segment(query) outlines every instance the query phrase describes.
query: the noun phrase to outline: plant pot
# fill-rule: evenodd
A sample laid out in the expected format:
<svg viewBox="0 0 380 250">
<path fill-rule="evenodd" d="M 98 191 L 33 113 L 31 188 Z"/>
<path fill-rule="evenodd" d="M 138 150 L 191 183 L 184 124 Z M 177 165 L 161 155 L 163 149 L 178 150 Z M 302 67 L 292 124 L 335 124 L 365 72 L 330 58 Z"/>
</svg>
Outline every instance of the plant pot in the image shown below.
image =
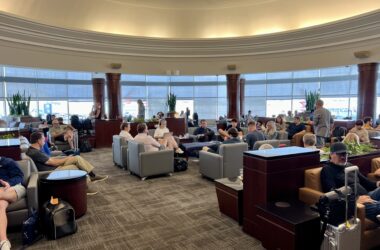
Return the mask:
<svg viewBox="0 0 380 250">
<path fill-rule="evenodd" d="M 167 115 L 168 118 L 175 118 L 176 112 L 168 112 Z"/>
</svg>

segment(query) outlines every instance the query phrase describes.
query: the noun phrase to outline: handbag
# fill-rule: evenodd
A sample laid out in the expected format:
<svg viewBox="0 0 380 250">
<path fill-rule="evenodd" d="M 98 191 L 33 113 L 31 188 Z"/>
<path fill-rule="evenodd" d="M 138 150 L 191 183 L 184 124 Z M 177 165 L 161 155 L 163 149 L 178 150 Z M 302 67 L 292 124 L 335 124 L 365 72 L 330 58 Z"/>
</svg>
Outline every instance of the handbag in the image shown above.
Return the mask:
<svg viewBox="0 0 380 250">
<path fill-rule="evenodd" d="M 31 245 L 42 238 L 43 237 L 40 231 L 39 224 L 39 215 L 37 211 L 33 209 L 30 216 L 23 222 L 22 229 L 22 239 L 23 245 Z"/>
</svg>

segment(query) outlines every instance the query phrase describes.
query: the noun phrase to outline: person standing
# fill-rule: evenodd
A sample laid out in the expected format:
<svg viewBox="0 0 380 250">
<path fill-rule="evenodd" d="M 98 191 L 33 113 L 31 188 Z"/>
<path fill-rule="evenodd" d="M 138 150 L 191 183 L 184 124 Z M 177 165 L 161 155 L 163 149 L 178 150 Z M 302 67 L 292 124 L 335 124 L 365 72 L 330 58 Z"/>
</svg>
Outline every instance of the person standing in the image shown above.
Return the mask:
<svg viewBox="0 0 380 250">
<path fill-rule="evenodd" d="M 145 119 L 145 107 L 143 101 L 140 99 L 137 100 L 138 108 L 138 113 L 137 118 L 141 119 Z"/>
<path fill-rule="evenodd" d="M 190 110 L 187 106 L 186 108 L 186 119 L 189 120 L 190 112 Z"/>
<path fill-rule="evenodd" d="M 333 122 L 330 111 L 323 107 L 324 103 L 320 98 L 316 103 L 316 110 L 315 108 L 313 119 L 314 131 L 317 137 L 317 147 L 323 147 L 325 143 L 326 138 L 328 138 L 330 134 L 330 129 L 331 125 Z"/>
</svg>

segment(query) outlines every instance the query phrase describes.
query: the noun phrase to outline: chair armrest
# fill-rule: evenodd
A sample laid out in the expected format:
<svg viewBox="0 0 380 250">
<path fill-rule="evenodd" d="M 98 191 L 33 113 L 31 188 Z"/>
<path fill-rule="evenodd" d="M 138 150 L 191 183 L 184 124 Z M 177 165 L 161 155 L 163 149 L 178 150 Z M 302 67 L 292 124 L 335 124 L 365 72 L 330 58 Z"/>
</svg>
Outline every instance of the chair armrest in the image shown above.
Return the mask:
<svg viewBox="0 0 380 250">
<path fill-rule="evenodd" d="M 304 187 L 300 188 L 299 189 L 299 200 L 309 205 L 313 205 L 317 203 L 319 200 L 319 199 L 324 193 L 321 192 L 310 188 Z"/>
<path fill-rule="evenodd" d="M 362 204 L 357 203 L 357 216 L 360 220 L 362 225 L 361 224 L 361 229 L 362 233 L 366 230 L 366 226 L 365 223 L 366 219 L 365 210 L 365 206 Z"/>
<path fill-rule="evenodd" d="M 209 177 L 213 179 L 218 179 L 223 177 L 223 158 L 221 155 L 214 153 L 203 151 L 199 151 L 199 172 L 203 175 Z"/>
<path fill-rule="evenodd" d="M 32 173 L 29 179 L 29 181 L 27 187 L 27 200 L 29 212 L 30 213 L 32 209 L 38 211 L 38 182 L 39 174 L 37 173 Z"/>
</svg>

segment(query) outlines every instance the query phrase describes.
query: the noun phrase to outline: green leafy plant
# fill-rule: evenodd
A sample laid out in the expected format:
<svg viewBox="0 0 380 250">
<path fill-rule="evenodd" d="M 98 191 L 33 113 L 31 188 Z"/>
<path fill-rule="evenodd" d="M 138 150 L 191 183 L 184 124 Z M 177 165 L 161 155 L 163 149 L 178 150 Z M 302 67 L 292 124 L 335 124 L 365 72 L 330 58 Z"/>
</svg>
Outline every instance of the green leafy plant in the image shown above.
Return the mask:
<svg viewBox="0 0 380 250">
<path fill-rule="evenodd" d="M 316 91 L 311 91 L 309 92 L 305 91 L 306 110 L 307 111 L 312 111 L 314 109 L 316 102 L 320 97 L 320 93 Z"/>
<path fill-rule="evenodd" d="M 175 95 L 172 93 L 171 92 L 168 96 L 167 101 L 167 103 L 166 103 L 168 107 L 170 113 L 171 112 L 175 112 L 176 102 L 176 95 Z"/>
<path fill-rule="evenodd" d="M 360 155 L 369 153 L 374 151 L 377 149 L 371 144 L 366 144 L 348 143 L 345 143 L 345 146 L 346 144 L 349 155 L 349 156 Z M 324 153 L 321 157 L 321 160 L 327 160 L 329 159 L 330 149 L 329 147 L 324 147 L 322 149 Z"/>
<path fill-rule="evenodd" d="M 31 96 L 30 94 L 27 98 L 24 91 L 23 95 L 22 95 L 18 92 L 10 97 L 7 98 L 8 105 L 10 110 L 10 115 L 23 115 L 27 116 L 29 115 L 29 111 Z"/>
<path fill-rule="evenodd" d="M 144 118 L 134 118 L 133 121 L 135 123 L 144 123 L 145 122 Z"/>
</svg>

